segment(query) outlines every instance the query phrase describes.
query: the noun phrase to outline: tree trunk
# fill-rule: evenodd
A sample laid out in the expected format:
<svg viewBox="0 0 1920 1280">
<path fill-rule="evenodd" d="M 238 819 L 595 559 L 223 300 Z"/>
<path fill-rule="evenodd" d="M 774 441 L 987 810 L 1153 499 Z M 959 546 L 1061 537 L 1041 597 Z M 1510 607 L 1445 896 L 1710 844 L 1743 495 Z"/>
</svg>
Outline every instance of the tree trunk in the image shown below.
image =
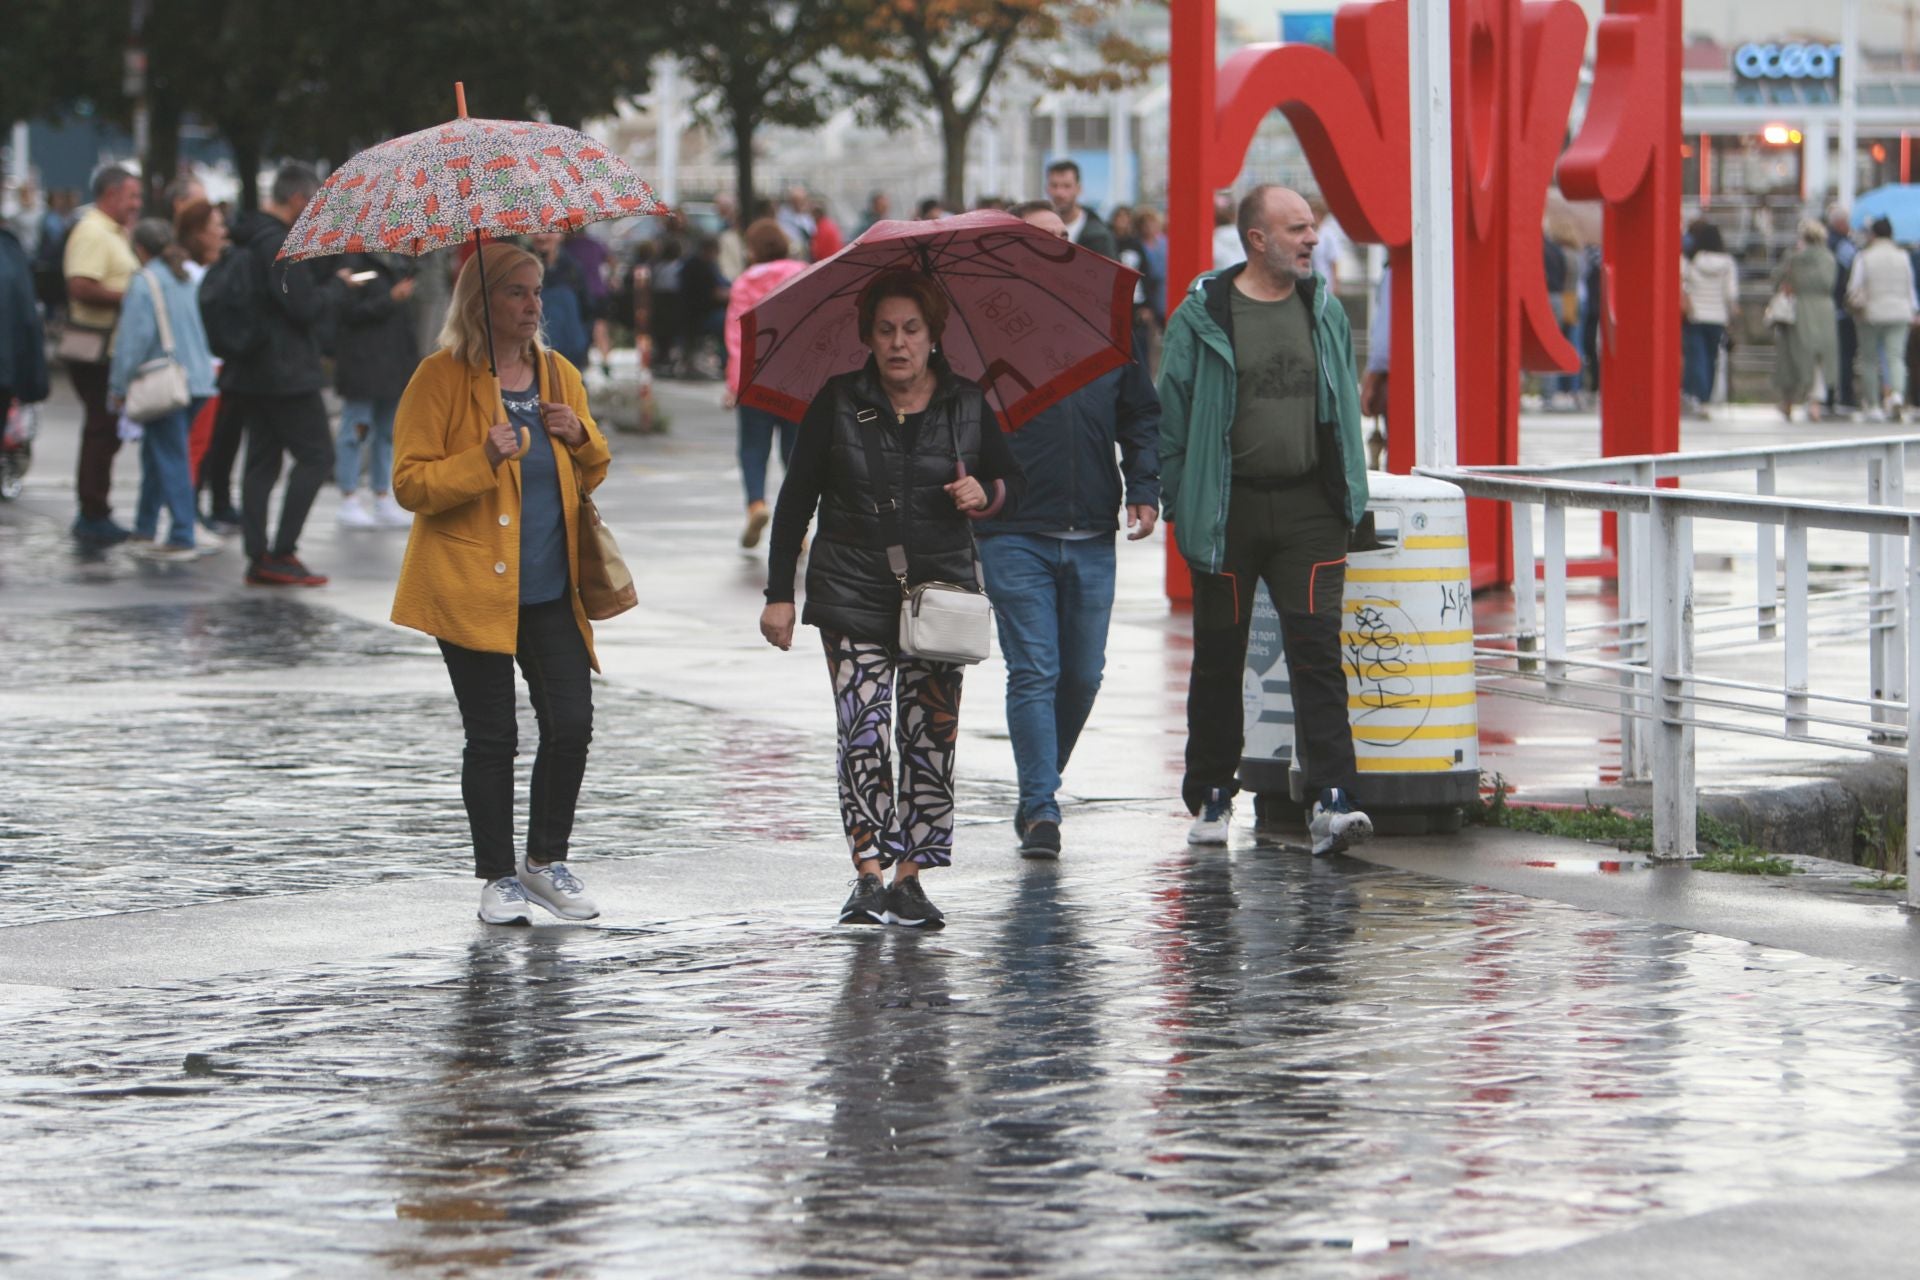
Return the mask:
<svg viewBox="0 0 1920 1280">
<path fill-rule="evenodd" d="M 729 105 L 729 114 L 735 149 L 735 163 L 737 224 L 742 229 L 756 218 L 758 202 L 755 191 L 754 152 L 753 142 L 757 113 L 754 108 L 736 102 Z"/>
<path fill-rule="evenodd" d="M 164 87 L 153 92 L 150 101 L 150 132 L 149 155 L 143 158 L 147 183 L 147 208 L 150 213 L 172 220 L 174 210 L 165 203 L 164 190 L 178 175 L 180 152 L 179 140 L 182 113 L 178 98 Z"/>
<path fill-rule="evenodd" d="M 221 131 L 233 153 L 235 169 L 240 183 L 239 206 L 240 211 L 256 211 L 259 207 L 258 175 L 261 158 L 261 142 L 255 135 L 224 125 Z"/>
<path fill-rule="evenodd" d="M 963 113 L 943 103 L 940 108 L 944 155 L 944 180 L 943 201 L 950 212 L 961 212 L 967 208 L 965 185 L 968 147 L 974 117 Z"/>
</svg>

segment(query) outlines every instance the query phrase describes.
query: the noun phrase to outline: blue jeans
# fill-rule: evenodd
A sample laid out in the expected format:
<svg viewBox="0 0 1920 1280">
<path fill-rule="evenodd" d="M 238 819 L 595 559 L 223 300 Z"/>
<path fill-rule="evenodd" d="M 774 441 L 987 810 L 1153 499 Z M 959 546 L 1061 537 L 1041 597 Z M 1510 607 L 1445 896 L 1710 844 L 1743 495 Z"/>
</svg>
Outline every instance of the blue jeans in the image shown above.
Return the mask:
<svg viewBox="0 0 1920 1280">
<path fill-rule="evenodd" d="M 980 554 L 1008 671 L 1006 711 L 1018 771 L 1020 816 L 1028 822 L 1061 818 L 1055 792 L 1101 684 L 1115 581 L 1115 536 L 1073 540 L 1026 534 L 1002 534 L 979 539 Z"/>
<path fill-rule="evenodd" d="M 738 426 L 738 457 L 748 504 L 765 501 L 766 476 L 774 435 L 778 432 L 783 469 L 788 464 L 797 437 L 798 425 L 762 409 L 742 405 L 737 408 Z"/>
<path fill-rule="evenodd" d="M 1725 334 L 1725 324 L 1699 323 L 1688 321 L 1683 326 L 1683 391 L 1702 404 L 1710 401 L 1714 386 L 1720 348 Z"/>
<path fill-rule="evenodd" d="M 197 401 L 187 408 L 143 424 L 141 443 L 141 476 L 133 533 L 149 539 L 156 537 L 160 511 L 164 507 L 170 516 L 169 546 L 192 547 L 195 542 L 196 507 L 195 490 L 189 459 L 190 414 L 202 403 Z"/>
<path fill-rule="evenodd" d="M 352 493 L 359 487 L 363 437 L 367 448 L 369 486 L 375 494 L 385 494 L 391 489 L 393 437 L 393 428 L 398 399 L 364 400 L 345 400 L 342 409 L 336 447 L 336 479 L 342 494 Z"/>
</svg>

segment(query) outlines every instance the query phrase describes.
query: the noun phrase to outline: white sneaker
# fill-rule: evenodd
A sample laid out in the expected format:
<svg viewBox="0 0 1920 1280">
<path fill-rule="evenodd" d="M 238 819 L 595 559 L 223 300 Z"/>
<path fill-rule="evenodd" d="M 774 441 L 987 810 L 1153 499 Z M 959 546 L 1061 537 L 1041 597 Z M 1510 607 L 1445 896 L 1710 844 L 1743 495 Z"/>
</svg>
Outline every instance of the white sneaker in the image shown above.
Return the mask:
<svg viewBox="0 0 1920 1280">
<path fill-rule="evenodd" d="M 373 509 L 377 522 L 384 527 L 395 528 L 411 528 L 413 521 L 413 514 L 400 506 L 390 493 L 380 495 L 375 501 Z"/>
<path fill-rule="evenodd" d="M 1326 788 L 1311 808 L 1309 826 L 1313 856 L 1323 856 L 1341 852 L 1353 845 L 1366 842 L 1373 835 L 1373 827 L 1367 814 L 1352 807 L 1346 793 L 1338 788 Z"/>
<path fill-rule="evenodd" d="M 337 523 L 344 528 L 378 528 L 379 520 L 365 496 L 358 492 L 344 495 L 337 513 Z"/>
<path fill-rule="evenodd" d="M 145 560 L 162 563 L 186 562 L 197 558 L 195 547 L 148 541 L 138 544 L 134 549 L 134 554 Z"/>
<path fill-rule="evenodd" d="M 485 883 L 482 890 L 478 917 L 483 923 L 530 925 L 531 919 L 528 897 L 519 881 L 514 876 L 504 876 Z"/>
<path fill-rule="evenodd" d="M 570 870 L 563 860 L 535 869 L 523 856 L 518 865 L 519 882 L 528 898 L 558 916 L 572 920 L 588 920 L 596 918 L 600 913 L 598 907 L 586 893 L 583 883 Z"/>
<path fill-rule="evenodd" d="M 1208 794 L 1200 813 L 1190 827 L 1187 838 L 1189 844 L 1212 846 L 1223 846 L 1227 844 L 1233 807 L 1232 800 L 1222 789 L 1213 789 Z"/>
<path fill-rule="evenodd" d="M 224 548 L 226 540 L 218 535 L 203 529 L 196 532 L 194 547 L 195 554 L 201 558 L 217 554 Z"/>
</svg>

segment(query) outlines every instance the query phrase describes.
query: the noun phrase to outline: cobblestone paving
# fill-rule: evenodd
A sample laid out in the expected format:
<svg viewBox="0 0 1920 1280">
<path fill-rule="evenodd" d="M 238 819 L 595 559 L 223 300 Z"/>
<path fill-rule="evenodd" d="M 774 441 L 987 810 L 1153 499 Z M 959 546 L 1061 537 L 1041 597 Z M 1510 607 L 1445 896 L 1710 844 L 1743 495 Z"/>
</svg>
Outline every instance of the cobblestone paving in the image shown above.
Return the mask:
<svg viewBox="0 0 1920 1280">
<path fill-rule="evenodd" d="M 439 656 L 406 637 L 280 598 L 18 616 L 0 620 L 0 651 L 25 655 L 15 688 L 31 696 L 33 711 L 8 725 L 8 800 L 0 818 L 0 926 L 465 871 L 472 862 L 459 797 L 460 722 Z M 704 850 L 749 839 L 777 846 L 839 832 L 831 739 L 783 731 L 601 683 L 596 686 L 596 733 L 574 839 L 582 860 Z M 1011 786 L 963 780 L 959 799 L 966 813 L 1002 820 L 1014 805 Z M 535 727 L 522 691 L 518 813 L 524 823 Z M 77 666 L 71 682 L 55 669 L 62 652 Z M 831 715 L 823 678 L 819 708 L 823 727 Z M 357 664 L 350 680 L 331 669 Z"/>
<path fill-rule="evenodd" d="M 1889 1166 L 1920 1144 L 1917 992 L 1826 961 L 1360 866 L 1248 851 L 1175 857 L 1110 878 L 1032 868 L 943 934 L 815 929 L 800 918 L 680 921 L 648 928 L 523 930 L 375 963 L 104 993 L 0 993 L 0 1100 L 15 1221 L 0 1260 L 23 1275 L 410 1274 L 928 1276 L 1406 1275 L 1429 1263 L 1519 1252 Z"/>
</svg>

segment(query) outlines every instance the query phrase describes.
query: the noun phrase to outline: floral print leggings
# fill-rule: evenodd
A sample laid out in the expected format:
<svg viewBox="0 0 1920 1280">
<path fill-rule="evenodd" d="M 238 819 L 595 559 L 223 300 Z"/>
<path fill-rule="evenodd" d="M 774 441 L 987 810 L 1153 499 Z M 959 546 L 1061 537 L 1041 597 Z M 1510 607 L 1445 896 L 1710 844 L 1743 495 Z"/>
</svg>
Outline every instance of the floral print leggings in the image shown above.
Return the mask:
<svg viewBox="0 0 1920 1280">
<path fill-rule="evenodd" d="M 821 631 L 834 691 L 838 736 L 838 780 L 842 818 L 854 862 L 875 859 L 885 868 L 902 859 L 927 867 L 950 866 L 953 831 L 953 770 L 963 666 L 902 656 L 894 647 Z M 889 752 L 890 728 L 899 754 L 897 793 Z M 897 685 L 898 716 L 893 712 Z"/>
</svg>

